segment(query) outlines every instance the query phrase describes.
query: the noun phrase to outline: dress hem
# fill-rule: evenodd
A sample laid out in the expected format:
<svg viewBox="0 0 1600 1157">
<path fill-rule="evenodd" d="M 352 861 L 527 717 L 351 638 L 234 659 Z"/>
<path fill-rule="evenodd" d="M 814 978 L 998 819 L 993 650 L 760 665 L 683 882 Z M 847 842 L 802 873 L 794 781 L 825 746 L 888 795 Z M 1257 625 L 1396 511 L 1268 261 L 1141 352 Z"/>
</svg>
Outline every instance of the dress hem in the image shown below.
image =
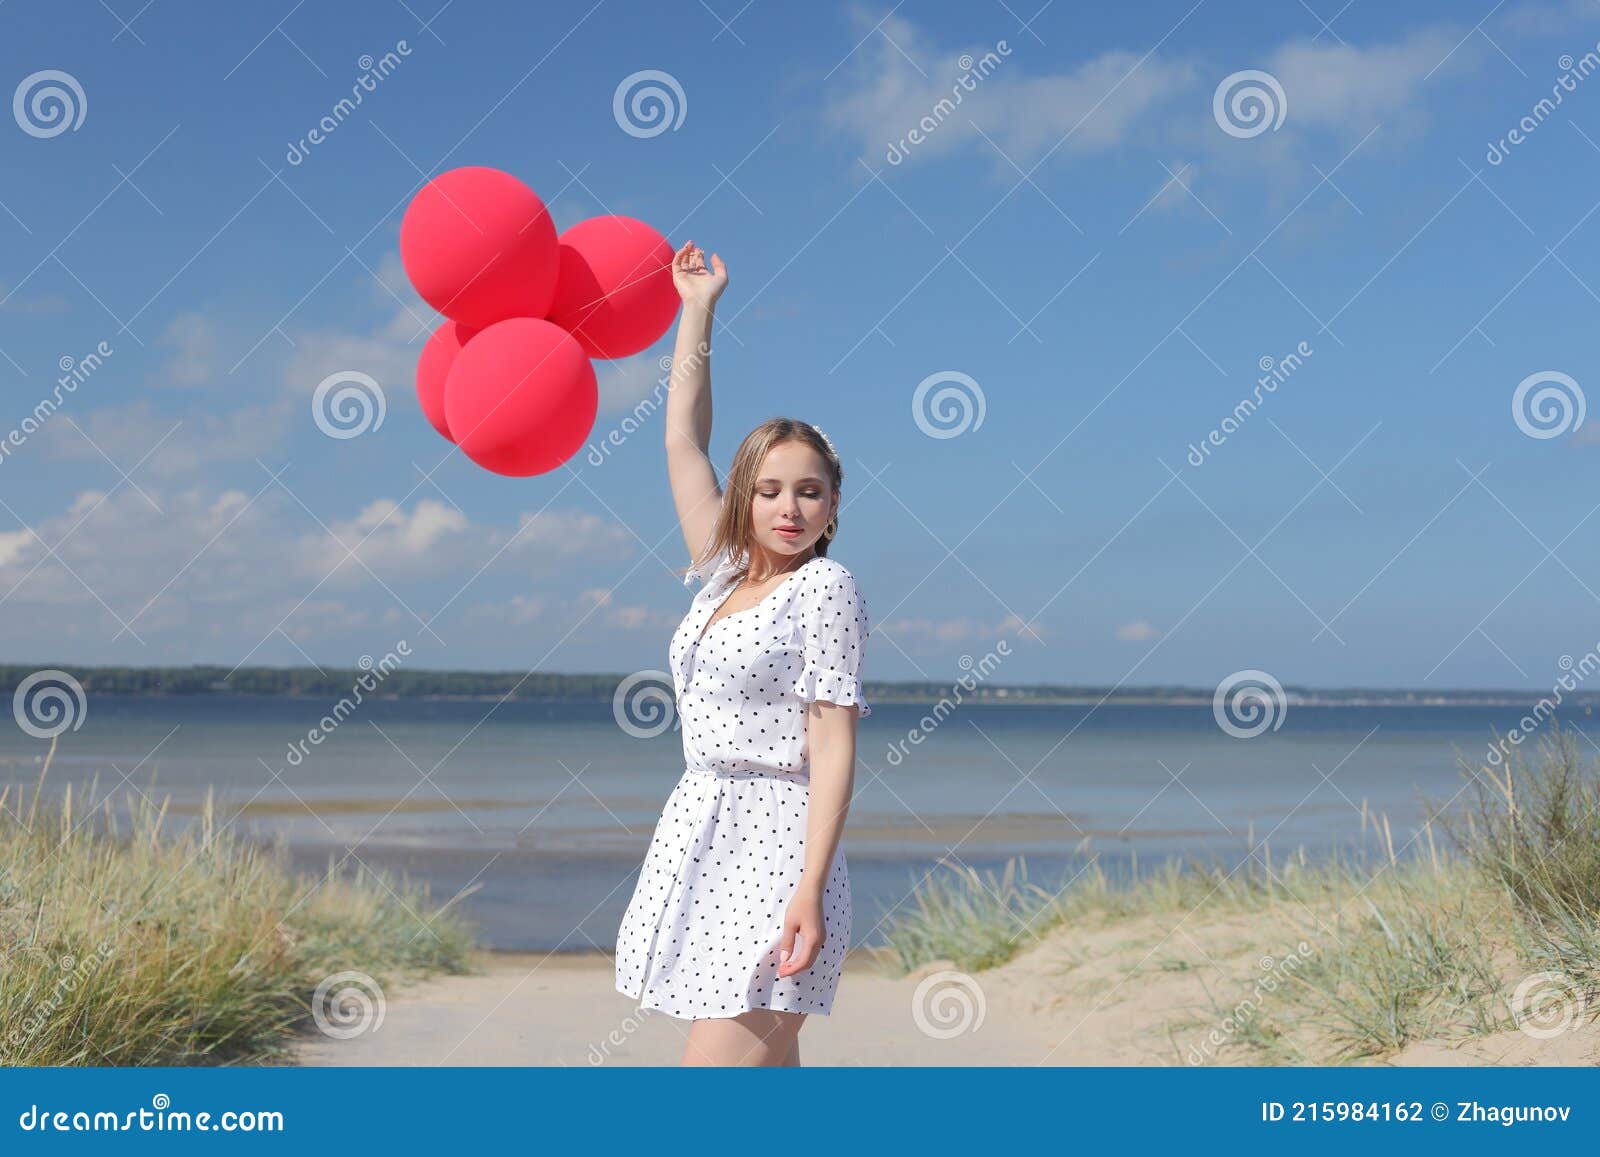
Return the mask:
<svg viewBox="0 0 1600 1157">
<path fill-rule="evenodd" d="M 687 1020 L 718 1019 L 729 1019 L 750 1011 L 761 1010 L 800 1013 L 817 1016 L 831 1016 L 831 1004 L 828 1010 L 800 1007 L 793 1008 L 776 1006 L 771 1004 L 746 1004 L 737 1010 L 709 1015 L 696 1016 L 674 1011 L 658 1003 L 651 1003 L 640 998 L 641 985 L 631 989 L 618 980 L 614 986 L 616 991 L 639 1002 L 638 1008 L 662 1012 L 677 1019 Z"/>
</svg>

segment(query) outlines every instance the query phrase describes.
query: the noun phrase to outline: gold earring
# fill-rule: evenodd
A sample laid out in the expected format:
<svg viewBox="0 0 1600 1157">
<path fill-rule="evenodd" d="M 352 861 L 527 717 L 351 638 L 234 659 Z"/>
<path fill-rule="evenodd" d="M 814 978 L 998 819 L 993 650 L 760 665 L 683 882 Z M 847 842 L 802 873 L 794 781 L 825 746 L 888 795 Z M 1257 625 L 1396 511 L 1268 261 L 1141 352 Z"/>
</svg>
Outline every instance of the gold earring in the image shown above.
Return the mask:
<svg viewBox="0 0 1600 1157">
<path fill-rule="evenodd" d="M 837 525 L 837 515 L 830 516 L 830 522 L 825 528 L 823 533 L 826 538 L 830 540 L 836 536 L 838 528 Z"/>
</svg>

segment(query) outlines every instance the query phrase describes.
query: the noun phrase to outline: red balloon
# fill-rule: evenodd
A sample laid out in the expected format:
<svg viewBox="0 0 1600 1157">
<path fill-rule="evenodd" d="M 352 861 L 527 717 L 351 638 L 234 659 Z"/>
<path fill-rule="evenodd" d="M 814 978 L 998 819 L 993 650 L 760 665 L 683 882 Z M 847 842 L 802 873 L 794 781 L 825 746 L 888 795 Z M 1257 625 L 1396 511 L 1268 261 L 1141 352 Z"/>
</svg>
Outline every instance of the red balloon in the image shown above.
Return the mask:
<svg viewBox="0 0 1600 1157">
<path fill-rule="evenodd" d="M 510 174 L 490 167 L 470 166 L 443 172 L 424 185 L 412 200 L 401 222 L 400 247 L 403 265 L 416 291 L 439 312 L 466 325 L 480 328 L 511 317 L 543 317 L 552 302 L 559 266 L 556 231 L 547 209 L 532 189 Z"/>
<path fill-rule="evenodd" d="M 449 370 L 445 387 L 445 417 L 459 447 L 476 463 L 496 473 L 513 476 L 535 475 L 556 468 L 575 454 L 592 430 L 598 407 L 598 388 L 593 366 L 575 339 L 561 328 L 544 319 L 514 318 L 484 328 L 461 348 Z"/>
<path fill-rule="evenodd" d="M 453 442 L 444 411 L 444 393 L 447 374 L 462 347 L 479 330 L 448 320 L 439 326 L 425 344 L 419 357 L 416 374 L 416 384 L 419 403 L 425 416 L 440 435 Z"/>
<path fill-rule="evenodd" d="M 646 223 L 627 216 L 591 217 L 569 228 L 559 238 L 559 277 L 547 318 L 573 334 L 588 355 L 605 359 L 621 358 L 645 350 L 666 332 L 676 315 L 680 301 L 672 279 L 673 248 L 661 234 Z"/>
</svg>

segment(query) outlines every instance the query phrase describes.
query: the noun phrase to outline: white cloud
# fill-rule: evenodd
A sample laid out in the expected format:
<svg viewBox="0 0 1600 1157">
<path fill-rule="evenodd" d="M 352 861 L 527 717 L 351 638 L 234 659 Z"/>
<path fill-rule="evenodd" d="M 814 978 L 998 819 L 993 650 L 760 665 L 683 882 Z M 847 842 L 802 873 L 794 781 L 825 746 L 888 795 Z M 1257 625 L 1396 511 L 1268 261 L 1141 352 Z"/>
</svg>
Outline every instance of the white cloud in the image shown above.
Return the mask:
<svg viewBox="0 0 1600 1157">
<path fill-rule="evenodd" d="M 600 414 L 619 414 L 633 410 L 640 402 L 657 395 L 654 404 L 644 409 L 650 413 L 656 413 L 665 408 L 667 373 L 660 368 L 661 354 L 641 354 L 631 358 L 594 362 L 597 378 Z M 641 419 L 648 420 L 645 411 L 640 412 Z M 594 437 L 599 438 L 602 432 L 596 431 Z"/>
<path fill-rule="evenodd" d="M 386 251 L 377 264 L 370 286 L 373 300 L 377 305 L 387 308 L 402 303 L 420 315 L 426 316 L 431 310 L 416 293 L 410 283 L 398 250 L 398 237 L 396 232 L 395 245 Z"/>
<path fill-rule="evenodd" d="M 398 577 L 429 573 L 446 573 L 459 566 L 463 535 L 470 529 L 467 517 L 458 510 L 434 499 L 422 498 L 408 512 L 391 498 L 369 502 L 354 519 L 329 523 L 327 533 L 320 530 L 301 536 L 297 556 L 303 573 L 316 579 L 336 570 L 345 580 L 358 581 L 365 575 L 357 560 L 387 582 Z"/>
<path fill-rule="evenodd" d="M 531 558 L 537 567 L 543 569 L 565 568 L 579 558 L 631 558 L 636 540 L 626 528 L 607 518 L 581 511 L 543 511 L 519 514 L 516 532 L 508 533 L 497 529 L 490 536 L 490 546 L 497 550 L 504 545 L 507 556 Z"/>
<path fill-rule="evenodd" d="M 42 294 L 37 297 L 25 294 L 15 287 L 9 287 L 7 283 L 0 281 L 0 308 L 11 312 L 33 314 L 55 314 L 67 312 L 69 305 L 66 297 L 58 293 Z"/>
<path fill-rule="evenodd" d="M 216 383 L 221 373 L 221 343 L 214 323 L 199 313 L 185 312 L 174 317 L 158 339 L 158 345 L 174 352 L 157 376 L 156 383 L 186 387 L 210 385 Z"/>
<path fill-rule="evenodd" d="M 143 494 L 127 486 L 111 491 L 79 491 L 63 513 L 47 518 L 32 528 L 40 538 L 15 543 L 0 556 L 0 591 L 13 615 L 26 606 L 72 609 L 36 618 L 46 632 L 70 625 L 87 628 L 102 644 L 110 641 L 125 621 L 140 637 L 165 630 L 185 630 L 211 619 L 237 626 L 266 619 L 281 607 L 282 570 L 270 508 L 241 491 L 194 488 L 171 491 L 145 485 Z"/>
<path fill-rule="evenodd" d="M 1442 73 L 1472 65 L 1481 49 L 1470 36 L 1463 44 L 1463 31 L 1436 27 L 1418 30 L 1395 42 L 1358 46 L 1329 39 L 1292 41 L 1274 51 L 1265 70 L 1275 75 L 1285 90 L 1288 106 L 1285 127 L 1312 125 L 1355 134 L 1358 138 L 1379 122 L 1390 123 L 1403 115 L 1421 110 L 1428 83 L 1438 82 Z"/>
<path fill-rule="evenodd" d="M 318 579 L 334 571 L 328 581 L 335 585 L 359 585 L 372 580 L 357 560 L 387 582 L 431 576 L 458 576 L 464 585 L 484 565 L 520 574 L 554 577 L 596 562 L 631 558 L 636 542 L 627 529 L 606 518 L 578 510 L 522 512 L 514 529 L 472 522 L 459 509 L 436 500 L 422 497 L 409 511 L 390 498 L 371 501 L 353 519 L 328 523 L 328 534 L 319 529 L 300 536 L 296 552 L 301 574 Z"/>
<path fill-rule="evenodd" d="M 903 641 L 919 640 L 925 643 L 952 644 L 979 643 L 986 648 L 993 645 L 1003 638 L 1014 638 L 1019 635 L 1045 637 L 1048 633 L 1038 622 L 1025 632 L 1023 622 L 1015 615 L 1007 615 L 997 622 L 968 618 L 937 619 L 923 618 L 897 618 L 883 625 L 883 629 Z"/>
<path fill-rule="evenodd" d="M 380 499 L 322 530 L 296 501 L 263 478 L 264 491 L 150 485 L 79 491 L 64 510 L 27 528 L 0 533 L 0 596 L 13 629 L 7 642 L 36 650 L 61 638 L 106 652 L 124 621 L 145 641 L 163 637 L 168 652 L 195 655 L 196 640 L 210 641 L 209 657 L 235 661 L 280 630 L 300 642 L 345 639 L 365 624 L 416 633 L 428 599 L 442 606 L 464 592 L 487 592 L 540 580 L 549 590 L 511 592 L 510 622 L 575 622 L 592 602 L 587 596 L 565 593 L 563 579 L 637 557 L 637 543 L 625 528 L 582 511 L 547 511 L 521 514 L 516 528 L 473 522 L 454 507 L 425 498 L 408 507 Z M 615 607 L 599 623 L 625 626 L 642 620 L 632 607 Z M 152 656 L 124 634 L 117 644 L 131 653 Z M 350 547 L 373 574 L 347 556 Z"/>
<path fill-rule="evenodd" d="M 860 14 L 861 32 L 869 35 L 836 84 L 824 114 L 830 124 L 853 134 L 873 168 L 887 162 L 891 144 L 900 144 L 910 162 L 970 147 L 988 153 L 1006 173 L 1014 172 L 984 137 L 984 133 L 1015 162 L 1026 167 L 1066 138 L 1055 155 L 1083 154 L 1122 144 L 1166 98 L 1190 84 L 1195 72 L 1187 62 L 1120 51 L 1106 52 L 1058 74 L 1027 76 L 1022 53 L 999 54 L 997 45 L 975 44 L 965 51 L 978 62 L 993 54 L 981 77 L 957 62 L 962 50 L 937 49 L 917 26 L 895 14 L 882 21 L 880 31 L 871 31 L 877 19 Z M 907 139 L 914 128 L 925 135 L 919 143 Z M 959 81 L 968 76 L 971 92 Z"/>
<path fill-rule="evenodd" d="M 1002 76 L 997 107 L 1001 116 L 999 140 L 1019 163 L 1031 162 L 1066 138 L 1059 152 L 1082 153 L 1110 148 L 1126 142 L 1137 128 L 1142 128 L 1159 103 L 1188 86 L 1195 72 L 1189 63 L 1152 57 L 1143 61 L 1135 53 L 1111 52 L 1095 58 L 1062 75 L 1025 79 L 1011 88 Z M 997 134 L 980 118 L 975 118 L 992 137 Z"/>
<path fill-rule="evenodd" d="M 1587 420 L 1565 439 L 1568 444 L 1573 445 L 1585 446 L 1600 445 L 1600 422 Z"/>
<path fill-rule="evenodd" d="M 465 616 L 467 622 L 477 625 L 526 627 L 541 622 L 545 616 L 551 613 L 552 607 L 551 601 L 539 596 L 517 594 L 498 602 L 477 604 L 468 609 Z"/>
<path fill-rule="evenodd" d="M 1514 9 L 1500 10 L 1504 27 L 1513 33 L 1532 36 L 1575 33 L 1575 26 L 1600 19 L 1600 12 L 1591 0 L 1564 0 L 1564 2 L 1544 5 L 1536 4 L 1524 4 Z"/>
<path fill-rule="evenodd" d="M 591 205 L 580 198 L 572 196 L 562 196 L 553 203 L 547 201 L 546 206 L 550 213 L 555 229 L 558 234 L 585 219 L 602 214 L 603 210 Z"/>
<path fill-rule="evenodd" d="M 632 631 L 644 629 L 671 630 L 681 621 L 681 615 L 674 613 L 663 613 L 643 604 L 624 604 L 617 602 L 614 591 L 606 588 L 590 588 L 580 592 L 579 601 L 587 610 L 595 609 L 588 621 L 597 621 L 606 625 Z"/>
<path fill-rule="evenodd" d="M 26 529 L 9 532 L 0 532 L 0 571 L 21 561 L 23 548 L 34 541 L 33 531 Z"/>
<path fill-rule="evenodd" d="M 631 630 L 640 630 L 653 625 L 662 626 L 668 625 L 667 618 L 660 615 L 651 608 L 641 605 L 629 605 L 609 608 L 605 619 L 609 625 Z M 673 617 L 670 624 L 675 626 L 681 617 Z"/>
<path fill-rule="evenodd" d="M 285 383 L 292 393 L 308 397 L 322 380 L 332 374 L 344 371 L 360 371 L 378 380 L 392 404 L 396 393 L 414 394 L 416 361 L 426 341 L 436 327 L 438 317 L 419 303 L 409 311 L 400 309 L 384 326 L 365 334 L 336 330 L 317 330 L 295 334 L 295 348 L 285 371 Z"/>
<path fill-rule="evenodd" d="M 1382 131 L 1362 147 L 1373 152 L 1402 147 L 1426 121 L 1427 105 L 1450 80 L 1482 68 L 1489 46 L 1469 25 L 1439 24 L 1418 29 L 1387 42 L 1361 45 L 1329 37 L 1297 37 L 1255 60 L 1109 51 L 1043 76 L 1027 73 L 1031 55 L 1013 50 L 966 91 L 955 83 L 963 74 L 956 50 L 935 44 L 922 28 L 896 13 L 873 32 L 876 16 L 860 15 L 863 44 L 835 78 L 823 120 L 854 139 L 873 168 L 882 168 L 893 143 L 902 148 L 906 164 L 956 153 L 993 159 L 1000 178 L 1015 180 L 1019 174 L 996 152 L 996 145 L 1025 170 L 1047 154 L 1060 159 L 1131 145 L 1205 154 L 1207 175 L 1257 176 L 1287 169 L 1308 132 L 1333 134 L 1350 147 L 1381 125 Z M 1243 142 L 1220 131 L 1212 114 L 1212 92 L 1225 75 L 1253 66 L 1275 75 L 1287 94 L 1287 118 L 1281 128 Z M 1152 208 L 1178 204 L 1184 191 L 1173 187 Z M 966 50 L 979 60 L 995 46 L 974 44 Z M 907 140 L 914 127 L 926 133 L 921 143 Z"/>
<path fill-rule="evenodd" d="M 642 604 L 617 602 L 615 591 L 605 588 L 586 588 L 570 599 L 518 594 L 500 601 L 476 603 L 465 612 L 465 620 L 475 625 L 500 628 L 534 626 L 554 619 L 560 621 L 562 633 L 572 632 L 574 638 L 586 631 L 609 629 L 630 633 L 641 631 L 668 633 L 681 622 L 681 609 L 658 610 Z"/>
<path fill-rule="evenodd" d="M 52 458 L 104 463 L 107 457 L 142 485 L 142 479 L 192 477 L 195 471 L 210 463 L 250 462 L 256 457 L 269 456 L 281 447 L 291 427 L 293 406 L 287 398 L 264 405 L 243 407 L 220 414 L 203 410 L 180 417 L 159 413 L 148 399 L 91 410 L 81 421 L 64 412 L 53 417 L 37 436 L 46 454 Z"/>
</svg>

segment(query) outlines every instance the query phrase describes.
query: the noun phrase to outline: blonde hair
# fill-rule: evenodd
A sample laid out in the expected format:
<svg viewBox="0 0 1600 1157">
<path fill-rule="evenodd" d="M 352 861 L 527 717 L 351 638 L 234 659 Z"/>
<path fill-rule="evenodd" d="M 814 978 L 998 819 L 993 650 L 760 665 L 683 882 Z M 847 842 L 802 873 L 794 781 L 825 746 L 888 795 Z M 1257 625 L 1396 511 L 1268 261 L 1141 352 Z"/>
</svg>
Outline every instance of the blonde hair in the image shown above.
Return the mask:
<svg viewBox="0 0 1600 1157">
<path fill-rule="evenodd" d="M 831 442 L 821 430 L 809 423 L 792 418 L 774 417 L 763 422 L 746 435 L 736 453 L 725 484 L 721 508 L 703 556 L 695 561 L 697 566 L 717 557 L 726 548 L 737 561 L 742 553 L 746 555 L 734 573 L 741 581 L 749 571 L 747 545 L 752 539 L 751 504 L 758 473 L 768 453 L 775 445 L 797 440 L 811 446 L 824 460 L 833 492 L 837 496 L 842 486 L 842 464 Z M 825 556 L 830 543 L 837 532 L 837 519 L 834 515 L 835 534 L 824 533 L 814 544 L 815 555 Z"/>
</svg>

